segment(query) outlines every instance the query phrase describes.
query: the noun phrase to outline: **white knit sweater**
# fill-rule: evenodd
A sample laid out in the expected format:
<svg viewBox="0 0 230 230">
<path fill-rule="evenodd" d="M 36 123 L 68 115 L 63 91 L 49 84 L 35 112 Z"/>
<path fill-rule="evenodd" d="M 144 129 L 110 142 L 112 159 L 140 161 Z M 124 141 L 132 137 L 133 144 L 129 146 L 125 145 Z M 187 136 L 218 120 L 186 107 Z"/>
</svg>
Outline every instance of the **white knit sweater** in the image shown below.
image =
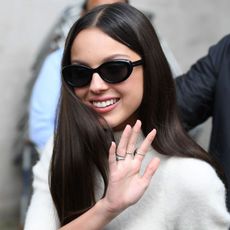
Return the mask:
<svg viewBox="0 0 230 230">
<path fill-rule="evenodd" d="M 170 157 L 164 156 L 151 149 L 147 154 L 143 162 L 143 168 L 148 163 L 153 156 L 158 156 L 161 160 L 160 166 L 153 177 L 149 187 L 139 202 L 127 209 L 105 227 L 106 230 L 228 230 L 230 226 L 230 215 L 227 211 L 225 203 L 225 188 L 223 184 L 212 167 L 208 164 L 200 160 L 188 158 Z M 33 185 L 34 191 L 27 215 L 25 227 L 25 230 L 55 230 L 59 228 L 59 222 L 55 208 L 53 204 L 48 185 L 48 177 L 49 165 L 52 153 L 53 145 L 53 140 L 50 140 L 43 153 L 40 161 L 33 167 L 34 179 Z"/>
</svg>

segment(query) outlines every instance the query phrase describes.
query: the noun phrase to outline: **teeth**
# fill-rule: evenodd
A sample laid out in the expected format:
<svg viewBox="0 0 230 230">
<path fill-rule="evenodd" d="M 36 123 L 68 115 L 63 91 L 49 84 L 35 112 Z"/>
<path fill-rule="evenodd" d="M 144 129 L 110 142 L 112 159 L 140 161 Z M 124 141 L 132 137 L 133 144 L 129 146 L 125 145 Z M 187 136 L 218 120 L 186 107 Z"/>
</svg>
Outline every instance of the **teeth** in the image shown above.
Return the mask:
<svg viewBox="0 0 230 230">
<path fill-rule="evenodd" d="M 94 101 L 92 102 L 95 107 L 102 108 L 109 106 L 115 103 L 116 103 L 117 100 L 115 99 L 109 99 L 111 100 L 103 101 L 98 102 L 100 101 Z"/>
</svg>

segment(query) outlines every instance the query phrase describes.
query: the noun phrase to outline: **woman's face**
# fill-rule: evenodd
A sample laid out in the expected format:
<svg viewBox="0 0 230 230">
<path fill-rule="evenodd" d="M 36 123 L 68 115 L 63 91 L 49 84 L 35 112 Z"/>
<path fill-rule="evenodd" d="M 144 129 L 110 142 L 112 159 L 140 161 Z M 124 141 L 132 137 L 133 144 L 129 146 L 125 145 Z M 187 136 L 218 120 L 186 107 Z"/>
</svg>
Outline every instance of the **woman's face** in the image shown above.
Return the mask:
<svg viewBox="0 0 230 230">
<path fill-rule="evenodd" d="M 119 130 L 123 129 L 126 124 L 132 124 L 136 121 L 136 117 L 135 113 L 141 103 L 143 95 L 143 69 L 141 65 L 133 67 L 134 68 L 127 80 L 114 84 L 105 82 L 98 73 L 93 73 L 91 82 L 86 86 L 79 88 L 75 88 L 76 95 L 86 104 L 102 115 L 112 129 Z M 108 61 L 124 59 L 129 60 L 133 62 L 142 59 L 139 55 L 121 43 L 113 39 L 97 28 L 89 28 L 80 32 L 75 39 L 71 51 L 71 60 L 72 64 L 82 64 L 91 68 L 95 68 Z"/>
</svg>

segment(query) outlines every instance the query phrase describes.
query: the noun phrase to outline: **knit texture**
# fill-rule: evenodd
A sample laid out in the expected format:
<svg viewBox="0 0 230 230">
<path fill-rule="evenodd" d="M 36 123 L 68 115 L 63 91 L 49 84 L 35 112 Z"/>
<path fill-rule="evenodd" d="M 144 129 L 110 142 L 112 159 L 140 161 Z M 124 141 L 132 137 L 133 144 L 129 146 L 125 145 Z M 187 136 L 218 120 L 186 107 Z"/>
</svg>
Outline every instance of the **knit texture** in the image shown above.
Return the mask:
<svg viewBox="0 0 230 230">
<path fill-rule="evenodd" d="M 141 199 L 134 205 L 128 208 L 106 226 L 104 229 L 109 230 L 191 230 L 227 230 L 230 226 L 230 215 L 227 211 L 225 203 L 225 188 L 223 184 L 212 167 L 204 161 L 189 158 L 171 157 L 165 156 L 158 153 L 151 148 L 144 158 L 141 171 L 143 171 L 150 160 L 154 157 L 160 158 L 161 162 L 157 172 L 155 173 L 147 190 Z M 34 179 L 33 185 L 34 191 L 27 215 L 25 227 L 25 230 L 38 230 L 42 229 L 55 230 L 59 228 L 59 222 L 55 208 L 53 204 L 49 189 L 48 180 L 49 165 L 52 154 L 53 144 L 52 138 L 47 145 L 41 157 L 41 160 L 33 167 Z M 139 146 L 144 137 L 140 137 L 137 146 Z"/>
</svg>

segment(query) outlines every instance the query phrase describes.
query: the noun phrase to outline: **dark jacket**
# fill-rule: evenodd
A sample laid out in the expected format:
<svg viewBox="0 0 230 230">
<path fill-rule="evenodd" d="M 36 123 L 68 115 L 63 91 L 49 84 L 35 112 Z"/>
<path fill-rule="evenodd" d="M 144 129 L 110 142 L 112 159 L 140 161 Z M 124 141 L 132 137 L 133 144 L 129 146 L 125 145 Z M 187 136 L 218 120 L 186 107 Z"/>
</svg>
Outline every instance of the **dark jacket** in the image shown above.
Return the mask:
<svg viewBox="0 0 230 230">
<path fill-rule="evenodd" d="M 212 117 L 212 129 L 209 150 L 210 153 L 216 156 L 224 168 L 227 177 L 228 187 L 230 187 L 230 35 L 227 35 L 215 45 L 210 48 L 207 55 L 196 62 L 187 73 L 181 76 L 176 79 L 177 94 L 177 98 L 183 122 L 188 130 L 200 124 L 210 117 Z M 227 193 L 228 200 L 227 201 L 228 208 L 230 211 L 230 188 Z"/>
</svg>

